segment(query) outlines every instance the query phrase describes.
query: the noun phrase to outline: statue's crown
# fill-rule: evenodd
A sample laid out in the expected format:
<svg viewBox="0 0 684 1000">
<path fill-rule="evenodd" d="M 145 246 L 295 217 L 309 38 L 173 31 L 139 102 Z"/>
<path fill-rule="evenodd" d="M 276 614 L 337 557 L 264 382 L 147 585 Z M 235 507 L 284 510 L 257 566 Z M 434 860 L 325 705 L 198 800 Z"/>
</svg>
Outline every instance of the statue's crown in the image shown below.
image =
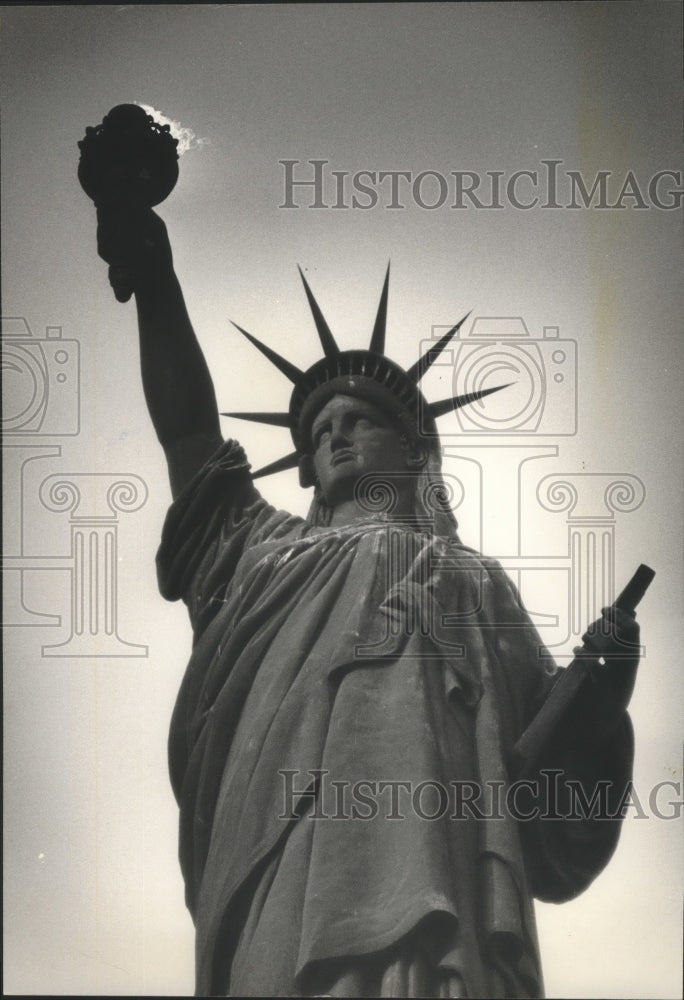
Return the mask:
<svg viewBox="0 0 684 1000">
<path fill-rule="evenodd" d="M 468 317 L 468 313 L 420 357 L 411 368 L 405 370 L 384 355 L 389 277 L 388 267 L 368 350 L 340 351 L 331 331 L 300 268 L 300 273 L 325 356 L 306 371 L 301 370 L 239 326 L 233 324 L 256 347 L 294 384 L 288 412 L 230 412 L 223 415 L 284 427 L 290 430 L 296 450 L 254 473 L 254 479 L 299 466 L 301 459 L 312 452 L 310 432 L 313 418 L 335 393 L 359 396 L 376 404 L 386 411 L 411 433 L 437 439 L 436 418 L 506 387 L 499 386 L 428 403 L 419 387 L 420 380 L 446 347 Z"/>
</svg>

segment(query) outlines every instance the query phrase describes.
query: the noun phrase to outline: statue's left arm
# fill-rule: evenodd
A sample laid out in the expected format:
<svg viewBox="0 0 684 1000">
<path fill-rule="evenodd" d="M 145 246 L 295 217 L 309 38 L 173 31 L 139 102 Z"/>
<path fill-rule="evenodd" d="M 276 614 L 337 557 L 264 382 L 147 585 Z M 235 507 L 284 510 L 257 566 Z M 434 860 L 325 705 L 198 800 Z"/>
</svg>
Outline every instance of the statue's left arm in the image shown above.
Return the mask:
<svg viewBox="0 0 684 1000">
<path fill-rule="evenodd" d="M 534 769 L 524 775 L 527 783 L 514 798 L 519 809 L 519 826 L 531 892 L 539 899 L 560 902 L 580 894 L 607 864 L 618 843 L 624 806 L 631 782 L 634 750 L 633 730 L 627 707 L 633 690 L 639 658 L 639 628 L 633 615 L 613 607 L 605 609 L 600 619 L 592 624 L 583 637 L 584 651 L 595 658 L 578 695 L 540 752 Z M 496 630 L 498 657 L 503 676 L 499 694 L 502 707 L 502 737 L 510 758 L 514 745 L 539 710 L 563 671 L 554 664 L 511 583 L 508 579 L 503 588 L 497 588 L 499 620 L 512 622 L 512 602 L 517 602 L 517 625 L 505 624 Z M 513 784 L 520 777 L 511 767 L 510 779 Z"/>
<path fill-rule="evenodd" d="M 539 783 L 538 806 L 541 814 L 534 822 L 521 825 L 533 890 L 538 899 L 557 902 L 572 898 L 582 892 L 605 867 L 617 847 L 625 806 L 631 785 L 634 755 L 633 727 L 627 710 L 635 682 L 639 658 L 639 627 L 634 616 L 615 607 L 603 609 L 602 616 L 589 627 L 583 638 L 583 655 L 592 656 L 589 672 L 575 699 L 541 754 L 534 777 Z"/>
</svg>

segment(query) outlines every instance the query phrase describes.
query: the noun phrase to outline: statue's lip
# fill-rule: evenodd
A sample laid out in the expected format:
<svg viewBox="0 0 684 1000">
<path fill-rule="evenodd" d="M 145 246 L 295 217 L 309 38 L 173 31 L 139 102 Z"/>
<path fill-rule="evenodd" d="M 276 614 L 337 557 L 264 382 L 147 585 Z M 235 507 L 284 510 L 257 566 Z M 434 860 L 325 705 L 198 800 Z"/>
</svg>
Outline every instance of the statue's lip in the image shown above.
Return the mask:
<svg viewBox="0 0 684 1000">
<path fill-rule="evenodd" d="M 335 453 L 331 459 L 331 465 L 335 465 L 340 463 L 355 458 L 355 454 L 352 450 L 348 449 L 344 449 Z"/>
</svg>

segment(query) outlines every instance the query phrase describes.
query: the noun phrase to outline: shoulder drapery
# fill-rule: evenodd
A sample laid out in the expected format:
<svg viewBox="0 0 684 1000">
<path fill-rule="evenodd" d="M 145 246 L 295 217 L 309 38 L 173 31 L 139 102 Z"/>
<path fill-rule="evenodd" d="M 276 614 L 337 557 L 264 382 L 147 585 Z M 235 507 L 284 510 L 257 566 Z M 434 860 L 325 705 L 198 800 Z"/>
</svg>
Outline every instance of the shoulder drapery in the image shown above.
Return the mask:
<svg viewBox="0 0 684 1000">
<path fill-rule="evenodd" d="M 455 818 L 452 809 L 428 821 L 410 798 L 399 821 L 388 820 L 384 808 L 356 821 L 334 821 L 330 792 L 370 782 L 452 790 L 456 781 L 486 790 L 510 784 L 507 762 L 511 749 L 552 686 L 556 669 L 521 604 L 516 588 L 498 564 L 449 539 L 385 522 L 358 523 L 341 529 L 316 528 L 268 505 L 253 487 L 242 450 L 230 441 L 215 455 L 169 510 L 158 558 L 160 586 L 165 597 L 186 600 L 194 627 L 193 650 L 173 714 L 169 747 L 172 782 L 180 807 L 180 858 L 197 933 L 197 990 L 201 995 L 231 989 L 231 963 L 244 991 L 254 949 L 268 947 L 274 963 L 282 939 L 297 940 L 284 990 L 305 991 L 330 964 L 392 950 L 401 938 L 429 922 L 439 943 L 430 957 L 435 972 L 463 983 L 468 996 L 540 996 L 543 991 L 531 897 L 562 900 L 581 892 L 603 866 L 617 843 L 618 822 L 591 820 L 519 823 L 508 814 L 496 819 Z M 625 781 L 632 761 L 628 719 L 608 747 L 590 754 L 580 746 L 553 753 L 548 763 L 589 786 L 598 778 Z M 296 921 L 285 928 L 281 899 L 300 899 Z M 323 818 L 309 820 L 314 797 Z M 291 802 L 284 800 L 287 779 L 293 784 Z"/>
</svg>

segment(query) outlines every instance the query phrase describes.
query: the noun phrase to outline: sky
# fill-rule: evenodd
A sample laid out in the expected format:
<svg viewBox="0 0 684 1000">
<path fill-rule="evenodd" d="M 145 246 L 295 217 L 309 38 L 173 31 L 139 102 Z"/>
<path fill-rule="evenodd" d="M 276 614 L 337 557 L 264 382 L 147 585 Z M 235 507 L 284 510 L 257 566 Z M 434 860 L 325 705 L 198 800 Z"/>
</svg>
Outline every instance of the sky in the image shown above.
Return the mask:
<svg viewBox="0 0 684 1000">
<path fill-rule="evenodd" d="M 549 996 L 646 998 L 681 996 L 681 825 L 664 817 L 671 782 L 681 784 L 681 261 L 681 212 L 667 207 L 681 181 L 680 123 L 682 15 L 678 3 L 557 3 L 30 6 L 0 8 L 2 119 L 2 218 L 3 408 L 5 992 L 26 994 L 181 995 L 193 989 L 193 935 L 176 856 L 177 814 L 167 776 L 165 735 L 192 639 L 185 609 L 158 596 L 154 559 L 170 496 L 164 459 L 148 419 L 139 378 L 135 308 L 115 302 L 96 251 L 94 208 L 77 181 L 78 140 L 116 104 L 139 102 L 178 124 L 186 140 L 177 187 L 158 210 L 167 224 L 190 315 L 213 376 L 221 410 L 286 409 L 289 385 L 230 325 L 238 323 L 305 369 L 320 351 L 297 269 L 301 265 L 340 345 L 367 346 L 388 260 L 391 264 L 387 352 L 404 367 L 414 362 L 422 344 L 473 309 L 452 354 L 424 380 L 429 399 L 514 371 L 514 387 L 465 421 L 443 418 L 444 473 L 453 486 L 463 541 L 508 562 L 543 635 L 564 664 L 572 647 L 570 537 L 607 539 L 601 567 L 613 595 L 643 561 L 658 573 L 639 610 L 645 652 L 631 708 L 636 734 L 635 787 L 647 816 L 630 809 L 614 859 L 581 898 L 562 906 L 536 905 L 546 986 Z M 224 420 L 224 435 L 239 436 L 256 468 L 290 450 L 286 432 Z M 276 505 L 304 515 L 309 500 L 289 471 L 264 482 L 261 490 Z M 287 178 L 310 181 L 320 168 L 324 189 L 316 209 L 313 187 L 288 187 Z M 577 192 L 605 176 L 605 208 Z M 581 593 L 582 626 L 599 610 L 598 592 Z M 80 576 L 81 543 L 93 576 Z M 397 199 L 380 176 L 396 174 Z M 549 191 L 549 170 L 556 169 L 556 197 Z"/>
</svg>

